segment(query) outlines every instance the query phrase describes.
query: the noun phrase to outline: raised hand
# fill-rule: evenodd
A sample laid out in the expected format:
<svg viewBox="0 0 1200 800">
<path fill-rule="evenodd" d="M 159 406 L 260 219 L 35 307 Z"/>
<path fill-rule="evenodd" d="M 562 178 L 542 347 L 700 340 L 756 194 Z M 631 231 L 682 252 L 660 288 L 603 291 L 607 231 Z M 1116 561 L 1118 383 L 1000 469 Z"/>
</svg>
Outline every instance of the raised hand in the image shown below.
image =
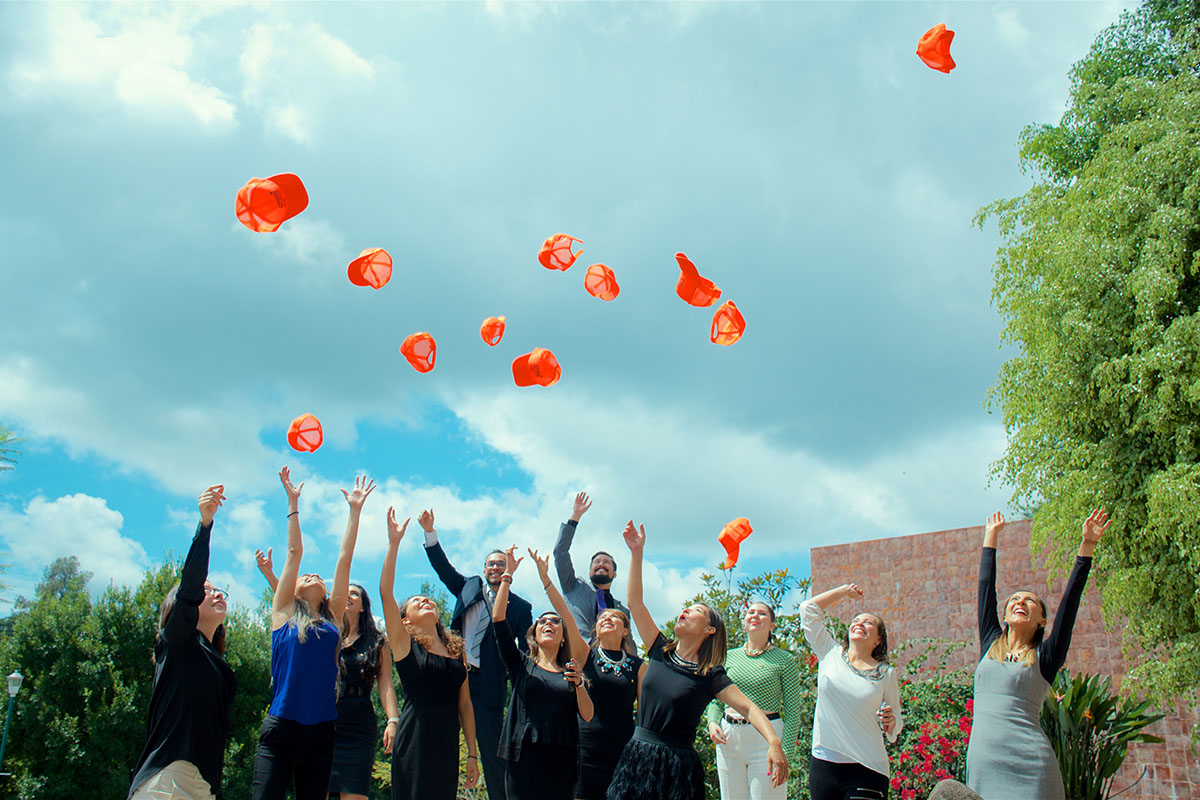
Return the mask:
<svg viewBox="0 0 1200 800">
<path fill-rule="evenodd" d="M 539 557 L 538 551 L 531 548 L 527 548 L 530 556 L 537 565 L 539 576 L 544 586 L 549 580 L 549 565 L 550 557 L 548 553 L 545 557 Z"/>
<path fill-rule="evenodd" d="M 1107 513 L 1102 507 L 1093 510 L 1082 526 L 1082 539 L 1079 554 L 1086 557 L 1090 557 L 1096 545 L 1110 525 L 1110 521 Z"/>
<path fill-rule="evenodd" d="M 377 487 L 373 479 L 369 479 L 365 476 L 356 476 L 353 490 L 349 492 L 344 489 L 341 490 L 352 510 L 361 511 L 364 503 L 369 494 Z"/>
<path fill-rule="evenodd" d="M 223 485 L 210 485 L 203 493 L 199 494 L 198 503 L 202 524 L 207 525 L 211 524 L 216 512 L 220 507 L 226 498 L 223 494 Z"/>
<path fill-rule="evenodd" d="M 852 599 L 862 599 L 864 595 L 863 591 L 857 584 L 849 583 L 840 587 L 844 597 Z"/>
<path fill-rule="evenodd" d="M 985 535 L 998 535 L 1007 523 L 1004 516 L 1001 512 L 997 511 L 988 517 L 985 527 Z"/>
<path fill-rule="evenodd" d="M 398 545 L 404 536 L 407 527 L 412 517 L 407 518 L 402 525 L 397 524 L 397 519 L 395 513 L 394 507 L 389 507 L 387 514 L 387 526 L 389 543 L 393 545 Z"/>
<path fill-rule="evenodd" d="M 282 483 L 288 496 L 289 504 L 293 504 L 297 503 L 304 483 L 302 482 L 297 486 L 293 484 L 290 478 L 290 469 L 285 465 L 281 470 L 279 474 Z"/>
<path fill-rule="evenodd" d="M 644 525 L 635 528 L 633 521 L 629 520 L 626 525 L 622 535 L 631 552 L 637 553 L 643 550 L 645 542 L 645 536 Z"/>
<path fill-rule="evenodd" d="M 434 531 L 434 513 L 432 509 L 428 509 L 421 512 L 418 517 L 418 522 L 424 532 L 431 533 Z"/>
<path fill-rule="evenodd" d="M 576 496 L 574 501 L 572 514 L 570 519 L 578 522 L 582 516 L 591 506 L 591 501 L 586 492 L 579 492 Z"/>
<path fill-rule="evenodd" d="M 514 544 L 505 551 L 506 561 L 506 573 L 510 576 L 514 574 L 519 564 L 523 561 L 523 557 L 515 557 L 516 545 Z"/>
<path fill-rule="evenodd" d="M 272 548 L 269 546 L 265 554 L 261 549 L 256 549 L 255 556 L 257 565 L 260 570 L 265 576 L 270 575 L 274 575 L 272 555 Z"/>
</svg>

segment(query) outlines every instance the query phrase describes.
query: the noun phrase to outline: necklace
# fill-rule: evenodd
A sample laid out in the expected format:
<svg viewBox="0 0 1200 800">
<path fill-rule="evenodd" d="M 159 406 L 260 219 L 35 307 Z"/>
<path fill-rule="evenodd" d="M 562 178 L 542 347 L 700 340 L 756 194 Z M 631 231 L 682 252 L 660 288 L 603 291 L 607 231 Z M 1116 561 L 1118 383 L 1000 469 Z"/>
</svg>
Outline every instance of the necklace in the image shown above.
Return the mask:
<svg viewBox="0 0 1200 800">
<path fill-rule="evenodd" d="M 886 676 L 888 669 L 888 664 L 885 662 L 879 662 L 874 667 L 866 669 L 861 669 L 855 666 L 850 662 L 848 654 L 846 650 L 842 648 L 841 655 L 843 663 L 857 675 L 863 678 L 874 681 L 882 680 Z"/>
<path fill-rule="evenodd" d="M 671 661 L 676 665 L 689 672 L 696 672 L 698 669 L 698 662 L 694 662 L 688 661 L 680 657 L 675 650 L 671 650 L 669 654 L 668 654 Z"/>
<path fill-rule="evenodd" d="M 622 674 L 627 669 L 632 668 L 632 659 L 628 654 L 621 651 L 623 657 L 619 659 L 614 659 L 609 656 L 602 647 L 597 647 L 594 651 L 598 656 L 596 663 L 596 667 L 599 673 Z"/>
<path fill-rule="evenodd" d="M 760 656 L 764 653 L 773 648 L 773 643 L 769 642 L 762 648 L 751 648 L 749 640 L 747 640 L 744 646 L 744 652 L 749 657 L 756 657 Z"/>
</svg>

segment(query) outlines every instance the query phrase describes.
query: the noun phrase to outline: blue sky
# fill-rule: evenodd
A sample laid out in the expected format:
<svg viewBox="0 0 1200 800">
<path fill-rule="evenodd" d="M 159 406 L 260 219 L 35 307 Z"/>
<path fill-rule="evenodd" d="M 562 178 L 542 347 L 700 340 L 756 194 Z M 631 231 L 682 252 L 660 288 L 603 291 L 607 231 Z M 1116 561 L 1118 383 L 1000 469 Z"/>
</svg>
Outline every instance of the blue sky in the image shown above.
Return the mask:
<svg viewBox="0 0 1200 800">
<path fill-rule="evenodd" d="M 631 516 L 649 532 L 647 586 L 657 615 L 670 616 L 722 556 L 715 534 L 739 515 L 754 524 L 738 572 L 788 566 L 805 575 L 811 546 L 978 524 L 1009 495 L 987 477 L 1004 444 L 1003 425 L 983 404 L 1004 355 L 989 290 L 997 232 L 969 224 L 980 205 L 1024 191 L 1015 145 L 1024 124 L 1057 121 L 1066 101 L 1068 68 L 1128 3 L 910 3 L 0 4 L 0 421 L 26 437 L 17 470 L 0 474 L 0 546 L 9 553 L 8 598 L 30 591 L 48 562 L 73 552 L 94 575 L 93 588 L 134 581 L 166 552 L 184 553 L 195 521 L 195 497 L 208 483 L 225 482 L 229 499 L 214 534 L 213 576 L 246 600 L 259 593 L 254 547 L 284 544 L 286 503 L 276 472 L 285 463 L 304 481 L 305 566 L 330 574 L 346 512 L 339 488 L 365 470 L 382 485 L 368 502 L 353 572 L 368 588 L 377 585 L 388 505 L 409 516 L 431 505 L 452 560 L 473 570 L 490 547 L 516 543 L 548 549 L 579 488 L 596 499 L 578 534 L 577 561 L 599 548 L 625 553 L 618 531 Z M 233 196 L 246 179 L 288 171 L 304 178 L 312 204 L 275 234 L 253 234 L 234 220 Z M 747 316 L 747 334 L 731 348 L 708 343 L 710 313 L 675 298 L 675 251 L 685 251 Z M 379 292 L 349 285 L 344 267 L 362 248 L 385 246 L 397 262 L 391 283 Z M 539 345 L 557 353 L 564 378 L 550 389 L 514 387 L 510 361 Z M 941 20 L 956 31 L 953 74 L 932 72 L 912 53 L 922 32 Z M 585 240 L 582 261 L 565 273 L 545 271 L 534 258 L 542 239 L 562 230 Z M 308 411 L 322 419 L 327 442 L 315 455 L 290 452 L 283 437 L 289 420 Z M 438 340 L 438 367 L 421 376 L 397 353 L 404 336 L 424 329 Z M 583 270 L 599 260 L 615 269 L 622 296 L 608 304 L 583 292 Z M 414 589 L 430 572 L 415 534 L 401 547 L 400 590 Z M 507 315 L 506 339 L 491 350 L 477 336 L 482 318 Z M 540 604 L 532 568 L 516 584 Z"/>
</svg>

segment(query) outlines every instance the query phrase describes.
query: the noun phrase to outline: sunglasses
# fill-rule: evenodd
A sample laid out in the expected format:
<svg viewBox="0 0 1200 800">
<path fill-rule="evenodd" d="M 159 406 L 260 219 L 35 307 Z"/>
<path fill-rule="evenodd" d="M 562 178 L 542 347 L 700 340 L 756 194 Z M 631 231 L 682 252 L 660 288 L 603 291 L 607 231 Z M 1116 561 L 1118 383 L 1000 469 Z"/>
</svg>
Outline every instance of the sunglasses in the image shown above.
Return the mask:
<svg viewBox="0 0 1200 800">
<path fill-rule="evenodd" d="M 543 615 L 538 618 L 538 623 L 547 622 L 560 627 L 563 623 L 562 618 L 556 615 Z"/>
</svg>

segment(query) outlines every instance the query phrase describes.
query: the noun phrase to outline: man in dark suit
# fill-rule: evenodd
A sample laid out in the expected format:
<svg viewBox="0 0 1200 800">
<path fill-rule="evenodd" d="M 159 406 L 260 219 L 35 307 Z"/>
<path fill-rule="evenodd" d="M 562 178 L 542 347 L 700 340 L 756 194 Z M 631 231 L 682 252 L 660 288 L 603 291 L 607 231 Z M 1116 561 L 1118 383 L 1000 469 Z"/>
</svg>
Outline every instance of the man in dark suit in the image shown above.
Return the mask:
<svg viewBox="0 0 1200 800">
<path fill-rule="evenodd" d="M 504 710 L 508 700 L 507 672 L 500 655 L 491 621 L 491 610 L 506 564 L 504 551 L 494 550 L 485 559 L 483 576 L 464 576 L 451 565 L 438 540 L 431 512 L 418 518 L 425 533 L 425 551 L 438 577 L 456 599 L 450 627 L 463 637 L 468 668 L 468 684 L 474 711 L 478 747 L 489 800 L 505 800 L 505 762 L 497 756 L 497 750 L 502 730 Z M 510 592 L 507 616 L 521 652 L 529 652 L 525 634 L 532 623 L 531 603 Z"/>
</svg>

